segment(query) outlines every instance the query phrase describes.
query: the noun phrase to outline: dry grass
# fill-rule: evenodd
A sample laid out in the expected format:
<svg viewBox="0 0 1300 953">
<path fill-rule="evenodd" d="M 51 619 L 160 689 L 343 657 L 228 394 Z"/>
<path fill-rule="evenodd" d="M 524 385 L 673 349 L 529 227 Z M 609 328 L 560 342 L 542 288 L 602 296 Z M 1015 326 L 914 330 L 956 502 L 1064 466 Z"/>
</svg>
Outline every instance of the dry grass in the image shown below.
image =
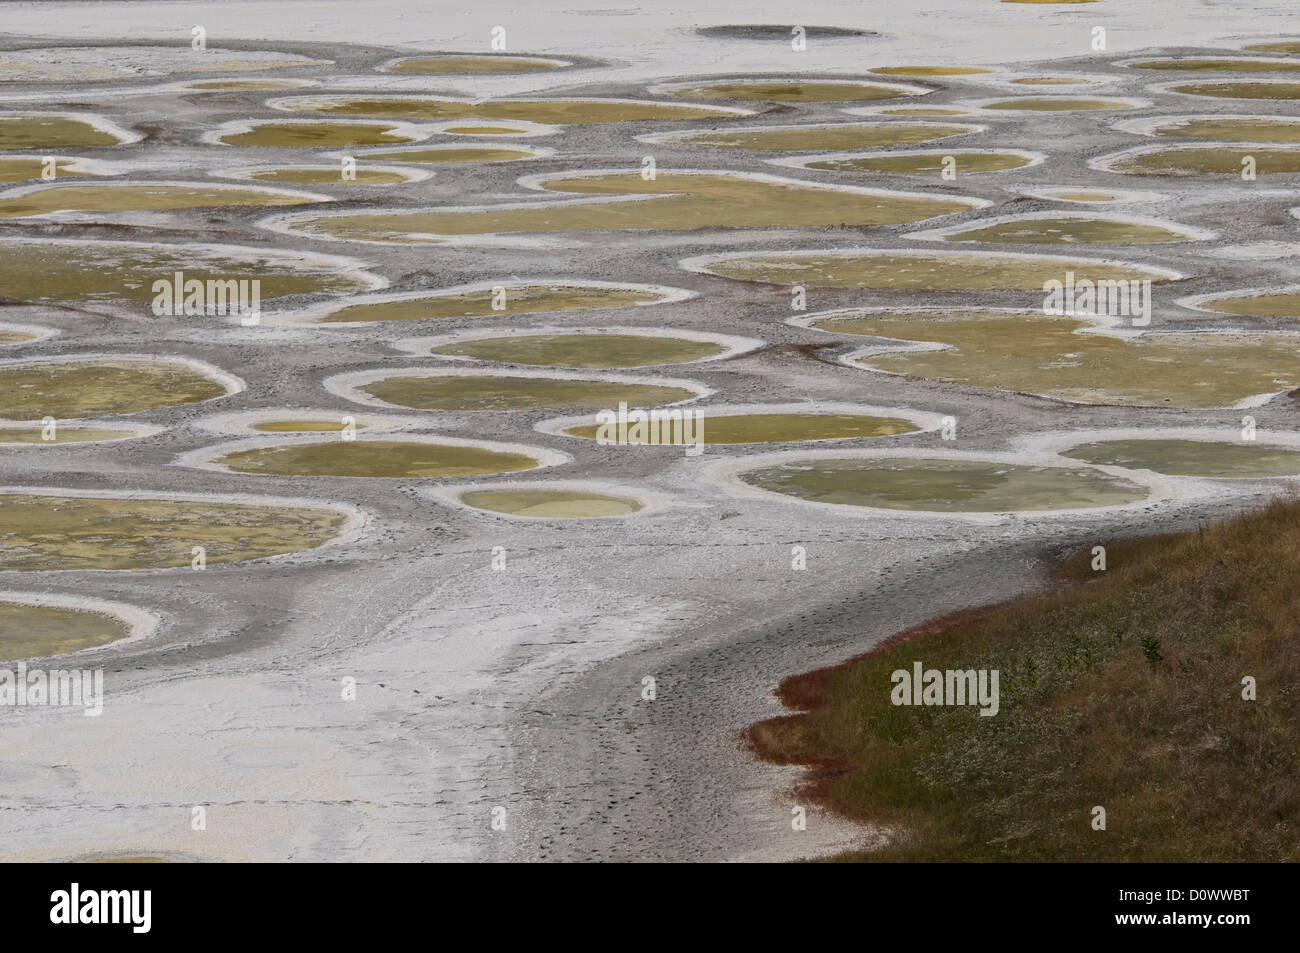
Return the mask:
<svg viewBox="0 0 1300 953">
<path fill-rule="evenodd" d="M 1300 503 L 1288 500 L 1201 532 L 1107 544 L 1108 571 L 1094 574 L 1087 551 L 1062 565 L 1063 589 L 1045 597 L 953 617 L 895 637 L 865 657 L 783 681 L 778 694 L 796 713 L 752 726 L 748 741 L 773 762 L 811 765 L 808 793 L 842 814 L 909 832 L 880 851 L 846 855 L 845 860 L 1203 861 L 1300 860 L 1300 767 L 1296 730 L 1300 690 Z M 890 673 L 920 660 L 927 668 L 1000 670 L 1001 713 L 981 718 L 976 707 L 896 707 L 890 703 Z M 1095 804 L 1107 809 L 1107 831 L 1090 827 Z M 1243 675 L 1257 679 L 1257 701 L 1243 700 Z"/>
</svg>

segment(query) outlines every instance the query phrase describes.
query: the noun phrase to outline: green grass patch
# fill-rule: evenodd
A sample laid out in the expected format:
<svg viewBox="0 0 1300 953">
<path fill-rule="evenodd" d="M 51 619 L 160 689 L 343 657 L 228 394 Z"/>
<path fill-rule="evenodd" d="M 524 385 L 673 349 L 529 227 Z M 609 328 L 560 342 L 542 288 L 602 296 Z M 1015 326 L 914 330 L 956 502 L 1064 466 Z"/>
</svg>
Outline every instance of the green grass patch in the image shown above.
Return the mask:
<svg viewBox="0 0 1300 953">
<path fill-rule="evenodd" d="M 1087 549 L 1059 567 L 1060 588 L 1051 594 L 942 619 L 893 638 L 865 657 L 783 681 L 777 695 L 799 713 L 757 724 L 749 732 L 749 742 L 769 761 L 810 765 L 806 792 L 839 813 L 894 831 L 887 847 L 836 858 L 855 861 L 1279 861 L 1300 859 L 1300 767 L 1296 728 L 1300 694 L 1300 590 L 1293 582 L 1300 559 L 1300 502 L 1288 500 L 1196 532 L 1105 544 L 1108 569 L 1095 572 Z M 1000 712 L 983 718 L 977 706 L 898 707 L 891 703 L 891 671 L 911 668 L 915 660 L 929 669 L 997 669 L 1000 673 Z M 1243 700 L 1243 676 L 1257 680 L 1257 700 Z M 1106 809 L 1106 831 L 1092 829 L 1092 809 Z"/>
</svg>

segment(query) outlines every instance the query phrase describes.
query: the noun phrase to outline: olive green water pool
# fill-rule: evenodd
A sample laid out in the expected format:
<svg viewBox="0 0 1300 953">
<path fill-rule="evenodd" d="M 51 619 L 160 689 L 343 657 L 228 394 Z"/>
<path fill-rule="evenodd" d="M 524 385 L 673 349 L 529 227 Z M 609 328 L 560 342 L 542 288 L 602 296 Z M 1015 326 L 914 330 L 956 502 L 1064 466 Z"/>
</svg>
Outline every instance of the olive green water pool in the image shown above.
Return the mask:
<svg viewBox="0 0 1300 953">
<path fill-rule="evenodd" d="M 516 516 L 539 518 L 597 518 L 629 515 L 643 509 L 642 504 L 634 499 L 592 492 L 555 489 L 494 489 L 466 492 L 459 497 L 461 503 L 477 509 Z"/>
<path fill-rule="evenodd" d="M 1149 490 L 1140 484 L 1091 469 L 1035 466 L 996 462 L 901 457 L 880 459 L 836 458 L 806 460 L 752 470 L 741 475 L 742 481 L 758 488 L 812 502 L 914 511 L 965 512 L 1047 511 L 1130 504 L 1148 498 Z"/>
<path fill-rule="evenodd" d="M 537 459 L 522 453 L 504 452 L 481 447 L 446 444 L 424 441 L 385 440 L 347 441 L 335 439 L 316 443 L 299 443 L 237 451 L 222 456 L 214 462 L 237 472 L 257 474 L 386 478 L 433 478 L 495 474 L 531 469 L 540 465 Z"/>
<path fill-rule="evenodd" d="M 621 401 L 632 407 L 649 407 L 669 404 L 695 397 L 694 391 L 674 386 L 579 379 L 498 375 L 460 375 L 412 376 L 396 372 L 391 376 L 358 386 L 357 390 L 392 405 L 420 410 L 505 411 L 528 410 L 597 410 L 617 407 Z"/>
<path fill-rule="evenodd" d="M 1065 456 L 1091 463 L 1117 466 L 1132 469 L 1145 469 L 1168 475 L 1210 478 L 1263 478 L 1300 475 L 1300 451 L 1252 443 L 1175 439 L 1141 439 L 1113 440 L 1082 444 L 1061 453 Z"/>
<path fill-rule="evenodd" d="M 132 628 L 122 620 L 104 613 L 13 602 L 0 597 L 0 662 L 42 656 L 56 655 L 96 647 L 128 637 Z"/>
<path fill-rule="evenodd" d="M 199 402 L 227 395 L 228 387 L 192 365 L 181 362 L 165 360 L 99 358 L 73 361 L 44 361 L 0 366 L 0 419 L 29 420 L 93 417 L 132 413 Z"/>
<path fill-rule="evenodd" d="M 234 562 L 314 549 L 339 534 L 347 518 L 333 509 L 191 500 L 177 501 L 135 497 L 94 497 L 0 492 L 0 571 L 93 570 L 135 570 L 191 566 L 196 545 L 205 548 L 207 564 Z"/>
<path fill-rule="evenodd" d="M 429 353 L 524 365 L 603 369 L 646 366 L 694 361 L 718 355 L 725 350 L 723 345 L 712 342 L 665 336 L 605 333 L 569 334 L 558 333 L 480 338 L 452 342 L 431 348 Z"/>
</svg>

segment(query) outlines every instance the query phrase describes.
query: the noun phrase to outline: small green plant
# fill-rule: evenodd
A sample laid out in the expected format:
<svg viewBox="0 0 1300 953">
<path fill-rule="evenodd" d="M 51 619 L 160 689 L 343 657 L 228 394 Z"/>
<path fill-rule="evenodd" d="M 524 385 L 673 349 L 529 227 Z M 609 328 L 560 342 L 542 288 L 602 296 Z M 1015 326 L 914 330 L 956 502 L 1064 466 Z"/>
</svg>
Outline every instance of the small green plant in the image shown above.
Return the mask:
<svg viewBox="0 0 1300 953">
<path fill-rule="evenodd" d="M 1147 661 L 1153 665 L 1163 660 L 1163 657 L 1160 652 L 1160 640 L 1152 636 L 1148 636 L 1143 638 L 1141 642 L 1142 653 Z"/>
</svg>

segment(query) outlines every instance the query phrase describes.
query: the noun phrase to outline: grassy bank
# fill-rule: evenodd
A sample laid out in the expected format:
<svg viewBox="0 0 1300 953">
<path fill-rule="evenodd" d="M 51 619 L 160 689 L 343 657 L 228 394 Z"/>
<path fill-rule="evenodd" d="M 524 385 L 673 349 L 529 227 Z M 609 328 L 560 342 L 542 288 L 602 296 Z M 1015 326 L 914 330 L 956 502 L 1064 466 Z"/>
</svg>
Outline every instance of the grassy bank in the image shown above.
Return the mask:
<svg viewBox="0 0 1300 953">
<path fill-rule="evenodd" d="M 1286 501 L 1193 533 L 1106 544 L 1107 570 L 1093 571 L 1091 552 L 1082 552 L 1061 566 L 1062 587 L 1055 594 L 953 617 L 895 637 L 864 658 L 784 680 L 777 694 L 795 713 L 751 726 L 749 740 L 759 754 L 776 763 L 810 765 L 805 794 L 848 816 L 892 829 L 891 844 L 873 852 L 844 855 L 847 860 L 1267 861 L 1300 859 L 1300 502 Z M 908 707 L 891 704 L 891 671 L 911 670 L 916 660 L 929 669 L 997 669 L 1000 673 L 1000 712 L 983 718 L 975 706 Z M 1257 700 L 1243 700 L 1243 676 L 1255 677 Z M 1093 807 L 1106 808 L 1106 830 L 1093 830 Z"/>
</svg>

